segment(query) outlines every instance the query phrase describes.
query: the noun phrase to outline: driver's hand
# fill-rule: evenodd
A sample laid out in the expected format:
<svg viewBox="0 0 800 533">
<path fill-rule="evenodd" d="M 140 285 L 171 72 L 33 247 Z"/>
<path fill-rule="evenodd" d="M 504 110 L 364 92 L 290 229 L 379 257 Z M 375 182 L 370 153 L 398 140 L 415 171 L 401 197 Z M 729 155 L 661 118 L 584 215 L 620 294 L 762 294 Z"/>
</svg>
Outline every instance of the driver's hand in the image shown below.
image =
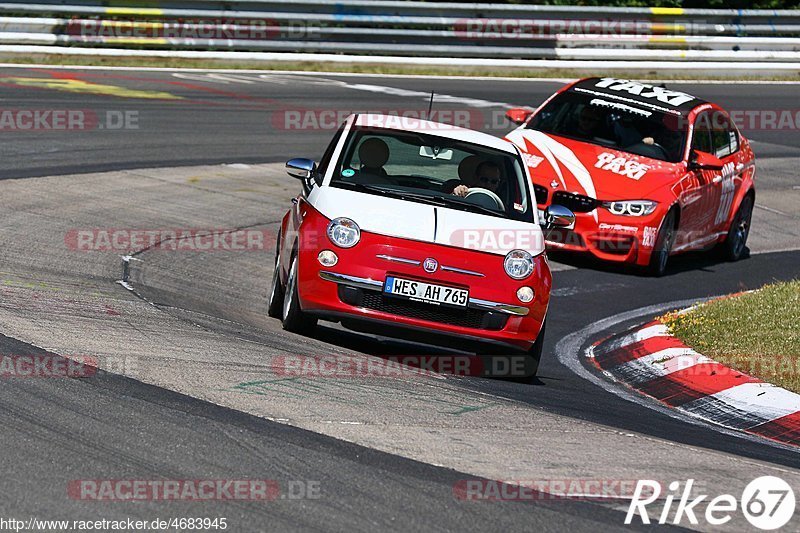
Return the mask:
<svg viewBox="0 0 800 533">
<path fill-rule="evenodd" d="M 464 197 L 468 194 L 469 190 L 468 186 L 463 185 L 459 185 L 454 188 L 453 193 L 453 194 L 457 196 Z"/>
</svg>

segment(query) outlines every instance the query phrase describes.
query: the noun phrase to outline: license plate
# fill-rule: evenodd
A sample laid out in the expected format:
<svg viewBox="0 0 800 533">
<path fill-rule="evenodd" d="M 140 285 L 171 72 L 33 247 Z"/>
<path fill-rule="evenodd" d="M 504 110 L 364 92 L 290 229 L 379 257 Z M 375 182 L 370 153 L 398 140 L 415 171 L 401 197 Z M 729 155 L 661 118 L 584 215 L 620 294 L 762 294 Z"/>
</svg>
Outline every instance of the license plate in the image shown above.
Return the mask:
<svg viewBox="0 0 800 533">
<path fill-rule="evenodd" d="M 384 285 L 384 293 L 388 295 L 436 305 L 447 305 L 461 307 L 466 307 L 469 299 L 469 291 L 466 289 L 462 289 L 427 283 L 415 280 L 411 280 L 388 276 Z"/>
</svg>

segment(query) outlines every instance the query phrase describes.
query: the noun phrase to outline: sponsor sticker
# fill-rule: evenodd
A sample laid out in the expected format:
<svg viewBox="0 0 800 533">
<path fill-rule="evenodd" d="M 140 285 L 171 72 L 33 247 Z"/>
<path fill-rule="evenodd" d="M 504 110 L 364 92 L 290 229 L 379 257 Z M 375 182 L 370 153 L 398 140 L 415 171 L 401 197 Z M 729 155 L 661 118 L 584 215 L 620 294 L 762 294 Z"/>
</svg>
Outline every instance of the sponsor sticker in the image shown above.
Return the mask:
<svg viewBox="0 0 800 533">
<path fill-rule="evenodd" d="M 527 153 L 523 153 L 523 157 L 526 164 L 530 168 L 537 168 L 544 160 L 544 158 L 536 155 Z"/>
<path fill-rule="evenodd" d="M 634 226 L 627 226 L 619 224 L 600 223 L 598 227 L 602 230 L 621 232 L 628 232 L 635 233 L 638 228 Z"/>
<path fill-rule="evenodd" d="M 654 99 L 659 102 L 676 107 L 689 102 L 695 99 L 694 97 L 685 93 L 647 84 L 637 82 L 624 79 L 610 78 L 603 78 L 594 85 L 599 88 L 608 89 L 617 92 L 626 92 L 629 94 L 649 99 Z"/>
<path fill-rule="evenodd" d="M 646 226 L 643 231 L 642 246 L 646 248 L 650 248 L 654 247 L 658 231 L 658 227 L 654 227 Z"/>
<path fill-rule="evenodd" d="M 636 180 L 638 180 L 645 176 L 648 170 L 652 167 L 634 160 L 630 160 L 623 157 L 619 157 L 612 153 L 608 152 L 599 154 L 595 167 L 612 172 L 616 174 Z"/>
</svg>

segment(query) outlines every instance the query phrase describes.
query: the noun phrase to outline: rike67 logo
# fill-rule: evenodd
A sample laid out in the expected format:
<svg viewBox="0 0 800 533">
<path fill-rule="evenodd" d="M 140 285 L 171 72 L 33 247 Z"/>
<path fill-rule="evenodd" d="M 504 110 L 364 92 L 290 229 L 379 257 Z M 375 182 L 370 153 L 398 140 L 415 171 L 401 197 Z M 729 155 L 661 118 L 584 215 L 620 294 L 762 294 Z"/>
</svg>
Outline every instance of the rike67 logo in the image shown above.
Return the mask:
<svg viewBox="0 0 800 533">
<path fill-rule="evenodd" d="M 720 526 L 730 522 L 735 514 L 740 511 L 752 526 L 761 530 L 776 530 L 786 525 L 793 517 L 796 503 L 794 491 L 788 483 L 780 478 L 772 476 L 763 476 L 752 481 L 746 486 L 739 499 L 730 494 L 722 494 L 711 499 L 707 494 L 693 495 L 692 490 L 695 480 L 689 479 L 681 488 L 681 483 L 677 481 L 670 483 L 667 491 L 663 491 L 661 484 L 657 481 L 647 480 L 638 480 L 625 520 L 626 525 L 632 525 L 636 518 L 646 525 L 656 522 L 663 525 L 669 523 L 676 525 L 683 523 L 684 519 L 691 525 L 699 525 L 698 516 L 705 519 L 706 523 L 713 526 Z M 705 508 L 704 513 L 699 512 L 701 507 Z M 654 517 L 649 514 L 655 512 Z"/>
</svg>

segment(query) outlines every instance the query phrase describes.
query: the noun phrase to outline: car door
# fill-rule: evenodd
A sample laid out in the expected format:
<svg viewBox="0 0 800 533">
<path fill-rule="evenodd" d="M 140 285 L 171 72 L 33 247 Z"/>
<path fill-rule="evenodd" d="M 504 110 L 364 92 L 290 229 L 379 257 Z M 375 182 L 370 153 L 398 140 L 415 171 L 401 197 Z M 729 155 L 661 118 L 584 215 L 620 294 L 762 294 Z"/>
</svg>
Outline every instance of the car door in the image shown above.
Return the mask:
<svg viewBox="0 0 800 533">
<path fill-rule="evenodd" d="M 683 248 L 690 247 L 707 235 L 714 222 L 716 213 L 713 209 L 717 207 L 718 201 L 714 199 L 714 178 L 719 172 L 689 168 L 687 176 L 683 180 L 680 194 L 681 216 L 680 231 L 676 241 L 676 248 Z M 691 144 L 691 152 L 699 151 L 713 154 L 713 146 L 711 136 L 711 116 L 709 112 L 703 112 L 696 117 L 693 128 Z"/>
<path fill-rule="evenodd" d="M 716 232 L 722 231 L 730 218 L 732 206 L 736 193 L 742 182 L 741 177 L 745 167 L 739 147 L 739 135 L 726 112 L 716 108 L 712 115 L 712 130 L 711 134 L 713 153 L 724 162 L 723 168 L 720 172 L 716 172 L 712 180 L 714 188 L 714 197 L 716 201 L 715 217 L 711 231 Z"/>
</svg>

